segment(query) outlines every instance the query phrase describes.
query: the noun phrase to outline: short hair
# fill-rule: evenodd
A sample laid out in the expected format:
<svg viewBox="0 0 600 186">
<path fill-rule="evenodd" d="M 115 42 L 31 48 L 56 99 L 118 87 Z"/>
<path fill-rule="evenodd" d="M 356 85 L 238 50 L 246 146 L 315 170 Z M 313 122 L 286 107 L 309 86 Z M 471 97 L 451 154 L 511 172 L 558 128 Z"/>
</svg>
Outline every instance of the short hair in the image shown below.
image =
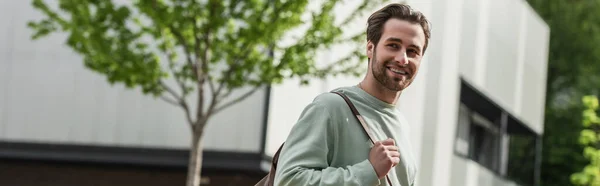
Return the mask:
<svg viewBox="0 0 600 186">
<path fill-rule="evenodd" d="M 423 47 L 423 55 L 428 45 L 431 34 L 430 28 L 431 30 L 430 24 L 424 14 L 418 11 L 413 10 L 409 5 L 397 3 L 393 3 L 386 6 L 379 10 L 375 12 L 368 18 L 367 35 L 367 40 L 372 42 L 377 45 L 382 35 L 384 25 L 388 20 L 393 18 L 401 20 L 407 21 L 414 24 L 418 24 L 422 27 L 425 37 L 425 43 Z"/>
</svg>

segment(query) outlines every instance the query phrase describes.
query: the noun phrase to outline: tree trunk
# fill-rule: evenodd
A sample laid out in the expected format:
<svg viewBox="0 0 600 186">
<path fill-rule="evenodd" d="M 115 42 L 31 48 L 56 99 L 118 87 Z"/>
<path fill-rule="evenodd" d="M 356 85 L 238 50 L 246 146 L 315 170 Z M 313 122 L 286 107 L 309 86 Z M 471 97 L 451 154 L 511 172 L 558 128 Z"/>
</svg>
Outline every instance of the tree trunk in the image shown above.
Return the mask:
<svg viewBox="0 0 600 186">
<path fill-rule="evenodd" d="M 203 152 L 202 143 L 201 138 L 202 140 L 202 134 L 196 134 L 196 131 L 192 136 L 192 141 L 190 150 L 190 154 L 188 166 L 188 172 L 186 186 L 199 186 L 201 182 L 201 173 Z"/>
</svg>

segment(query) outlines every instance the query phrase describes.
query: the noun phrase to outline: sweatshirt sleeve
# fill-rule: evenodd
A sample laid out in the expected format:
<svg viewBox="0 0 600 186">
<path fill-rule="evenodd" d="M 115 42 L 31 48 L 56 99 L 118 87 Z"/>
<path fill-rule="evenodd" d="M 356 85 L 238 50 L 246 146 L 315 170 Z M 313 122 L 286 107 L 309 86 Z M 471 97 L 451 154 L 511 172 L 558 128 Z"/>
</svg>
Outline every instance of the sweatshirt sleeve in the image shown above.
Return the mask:
<svg viewBox="0 0 600 186">
<path fill-rule="evenodd" d="M 278 166 L 274 181 L 276 186 L 300 185 L 323 186 L 336 185 L 355 186 L 364 186 L 377 185 L 380 183 L 370 162 L 366 159 L 353 165 L 345 167 L 330 167 L 328 161 L 328 152 L 333 148 L 332 146 L 336 137 L 335 116 L 332 116 L 326 107 L 322 102 L 316 100 L 305 108 L 296 124 L 292 129 L 279 156 Z"/>
</svg>

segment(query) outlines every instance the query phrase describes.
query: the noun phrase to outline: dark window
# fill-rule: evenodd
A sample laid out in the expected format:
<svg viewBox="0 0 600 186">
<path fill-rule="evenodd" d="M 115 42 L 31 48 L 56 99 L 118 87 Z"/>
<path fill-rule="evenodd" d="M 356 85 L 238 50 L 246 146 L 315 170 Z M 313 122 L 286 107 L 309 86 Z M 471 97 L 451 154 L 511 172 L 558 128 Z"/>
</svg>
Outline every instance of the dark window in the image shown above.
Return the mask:
<svg viewBox="0 0 600 186">
<path fill-rule="evenodd" d="M 541 138 L 526 125 L 496 104 L 479 91 L 469 84 L 462 80 L 461 86 L 460 103 L 456 135 L 454 146 L 454 150 L 457 155 L 471 160 L 490 170 L 499 176 L 505 179 L 510 180 L 522 186 L 530 186 L 536 183 L 535 179 L 539 173 L 539 159 L 541 148 L 539 141 Z"/>
<path fill-rule="evenodd" d="M 500 144 L 501 135 L 499 126 L 496 125 L 476 112 L 472 112 L 469 108 L 462 104 L 459 113 L 459 122 L 457 132 L 457 136 L 455 144 L 455 151 L 459 154 L 475 161 L 487 168 L 497 172 L 500 166 Z"/>
<path fill-rule="evenodd" d="M 499 139 L 500 137 L 497 131 L 494 131 L 476 122 L 472 122 L 470 129 L 471 129 L 470 136 L 470 147 L 472 147 L 469 153 L 469 157 L 477 162 L 494 171 L 499 171 L 498 167 L 500 158 L 499 153 Z"/>
</svg>

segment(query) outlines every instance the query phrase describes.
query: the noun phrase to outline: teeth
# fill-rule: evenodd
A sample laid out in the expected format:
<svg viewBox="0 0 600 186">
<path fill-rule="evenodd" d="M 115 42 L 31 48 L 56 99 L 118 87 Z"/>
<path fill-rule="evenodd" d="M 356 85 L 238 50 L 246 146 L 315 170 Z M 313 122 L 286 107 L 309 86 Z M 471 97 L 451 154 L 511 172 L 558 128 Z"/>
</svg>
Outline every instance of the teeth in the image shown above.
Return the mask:
<svg viewBox="0 0 600 186">
<path fill-rule="evenodd" d="M 390 70 L 396 73 L 405 75 L 406 74 L 407 74 L 405 71 L 397 69 L 391 68 L 390 69 Z"/>
</svg>

